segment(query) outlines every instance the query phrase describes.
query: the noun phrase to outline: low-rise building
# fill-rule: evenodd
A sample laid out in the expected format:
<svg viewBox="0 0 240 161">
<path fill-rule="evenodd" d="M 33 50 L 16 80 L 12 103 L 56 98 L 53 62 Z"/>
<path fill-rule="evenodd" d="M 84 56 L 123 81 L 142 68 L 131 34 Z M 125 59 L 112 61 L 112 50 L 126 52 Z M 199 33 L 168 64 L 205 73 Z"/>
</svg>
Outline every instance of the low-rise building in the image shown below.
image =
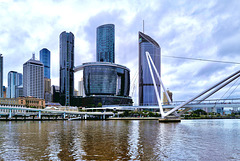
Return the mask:
<svg viewBox="0 0 240 161">
<path fill-rule="evenodd" d="M 41 99 L 33 97 L 20 97 L 16 98 L 0 98 L 0 103 L 1 105 L 18 106 L 25 106 L 31 108 L 37 108 L 41 109 L 45 108 L 45 100 L 43 99 Z"/>
</svg>

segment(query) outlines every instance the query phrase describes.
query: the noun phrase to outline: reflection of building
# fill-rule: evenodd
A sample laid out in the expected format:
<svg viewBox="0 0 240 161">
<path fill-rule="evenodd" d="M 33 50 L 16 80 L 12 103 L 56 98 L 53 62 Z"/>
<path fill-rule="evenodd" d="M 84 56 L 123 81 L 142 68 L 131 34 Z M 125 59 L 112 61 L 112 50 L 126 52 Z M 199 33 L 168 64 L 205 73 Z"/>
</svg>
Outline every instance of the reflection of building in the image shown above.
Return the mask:
<svg viewBox="0 0 240 161">
<path fill-rule="evenodd" d="M 98 103 L 102 103 L 103 105 L 126 104 L 130 105 L 132 104 L 132 100 L 129 96 L 130 82 L 130 70 L 127 68 L 121 65 L 105 62 L 93 62 L 91 63 L 85 63 L 81 66 L 76 67 L 75 70 L 76 71 L 83 69 L 83 73 L 84 89 L 86 97 L 82 97 L 82 102 L 83 106 L 91 106 L 95 105 L 95 107 Z M 74 102 L 76 101 L 74 98 Z M 75 105 L 77 104 L 72 104 Z"/>
<path fill-rule="evenodd" d="M 114 24 L 104 24 L 106 25 L 102 25 L 97 28 L 97 43 L 96 41 L 97 49 L 97 61 L 100 62 L 109 62 L 114 63 L 115 61 L 115 28 Z"/>
<path fill-rule="evenodd" d="M 3 96 L 3 58 L 1 53 L 0 55 L 0 98 L 4 97 Z"/>
<path fill-rule="evenodd" d="M 163 92 L 163 104 L 165 105 L 169 105 L 170 103 L 167 98 L 166 94 Z M 167 91 L 168 95 L 171 101 L 173 101 L 172 96 L 173 95 L 172 92 L 171 93 L 168 89 Z"/>
<path fill-rule="evenodd" d="M 45 103 L 44 99 L 40 99 L 32 97 L 21 97 L 17 98 L 0 98 L 0 104 L 5 105 L 17 106 L 16 105 L 24 106 L 32 108 L 38 108 L 42 109 L 45 108 Z"/>
<path fill-rule="evenodd" d="M 74 92 L 74 70 L 73 72 L 74 64 L 74 35 L 70 32 L 71 33 L 67 33 L 65 31 L 60 34 L 60 103 L 63 105 L 70 105 L 70 101 L 73 96 Z"/>
<path fill-rule="evenodd" d="M 44 48 L 41 50 L 40 51 L 40 60 L 44 65 L 44 77 L 50 79 L 50 51 L 48 49 Z"/>
<path fill-rule="evenodd" d="M 40 61 L 36 60 L 35 59 L 35 55 L 34 53 L 32 59 L 28 60 L 27 62 L 23 64 L 23 92 L 25 97 L 28 96 L 30 96 L 43 99 L 44 97 L 44 67 L 42 63 Z"/>
<path fill-rule="evenodd" d="M 7 94 L 7 98 L 16 98 L 19 96 L 16 93 L 18 86 L 22 85 L 22 74 L 20 73 L 18 73 L 14 71 L 10 71 L 8 74 L 8 83 Z"/>
<path fill-rule="evenodd" d="M 161 49 L 157 42 L 147 35 L 141 32 L 139 32 L 139 105 L 155 105 L 157 104 L 157 100 L 151 75 L 150 76 L 150 71 L 148 65 L 145 52 L 148 51 L 156 67 L 159 74 L 161 75 L 160 65 L 161 59 L 161 54 L 160 56 Z M 160 96 L 160 85 L 159 81 L 155 82 L 157 83 L 159 94 Z M 155 74 L 155 80 L 158 80 L 156 76 Z"/>
</svg>

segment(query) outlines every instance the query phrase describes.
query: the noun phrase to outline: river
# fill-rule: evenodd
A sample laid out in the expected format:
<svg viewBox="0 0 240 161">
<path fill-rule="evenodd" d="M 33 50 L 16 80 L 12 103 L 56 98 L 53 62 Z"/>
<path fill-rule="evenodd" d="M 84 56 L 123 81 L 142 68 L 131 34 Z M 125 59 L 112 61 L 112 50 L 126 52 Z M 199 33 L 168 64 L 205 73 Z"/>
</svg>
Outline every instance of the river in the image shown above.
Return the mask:
<svg viewBox="0 0 240 161">
<path fill-rule="evenodd" d="M 118 120 L 106 121 L 48 121 L 4 122 L 0 122 L 0 160 L 66 160 L 68 161 L 75 160 L 150 160 L 204 160 L 202 161 L 211 160 L 221 161 L 228 160 L 240 160 L 240 119 L 225 120 L 221 120 L 184 120 L 180 123 L 160 123 L 157 121 L 140 121 L 136 120 L 130 121 L 122 121 Z"/>
</svg>

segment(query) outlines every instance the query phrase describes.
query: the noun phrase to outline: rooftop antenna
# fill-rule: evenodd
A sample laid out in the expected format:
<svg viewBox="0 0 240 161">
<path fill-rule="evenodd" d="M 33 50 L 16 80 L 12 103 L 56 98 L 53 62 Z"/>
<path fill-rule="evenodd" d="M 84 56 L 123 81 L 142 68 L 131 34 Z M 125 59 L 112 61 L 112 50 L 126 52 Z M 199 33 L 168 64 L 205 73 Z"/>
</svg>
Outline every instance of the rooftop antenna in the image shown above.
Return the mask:
<svg viewBox="0 0 240 161">
<path fill-rule="evenodd" d="M 144 32 L 144 19 L 143 21 L 143 34 Z"/>
<path fill-rule="evenodd" d="M 35 53 L 33 51 L 32 55 L 32 59 L 35 60 Z"/>
</svg>

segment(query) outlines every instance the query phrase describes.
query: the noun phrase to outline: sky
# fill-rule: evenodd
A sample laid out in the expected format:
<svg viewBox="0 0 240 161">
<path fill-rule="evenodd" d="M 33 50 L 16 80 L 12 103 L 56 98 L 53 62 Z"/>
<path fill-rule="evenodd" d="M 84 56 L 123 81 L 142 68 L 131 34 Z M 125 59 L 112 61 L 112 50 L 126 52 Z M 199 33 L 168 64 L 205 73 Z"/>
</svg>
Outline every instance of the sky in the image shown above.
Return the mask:
<svg viewBox="0 0 240 161">
<path fill-rule="evenodd" d="M 39 60 L 39 51 L 43 48 L 48 48 L 51 52 L 51 73 L 52 85 L 59 85 L 59 36 L 63 31 L 72 32 L 75 37 L 75 67 L 83 63 L 96 61 L 96 28 L 101 25 L 110 23 L 115 25 L 115 63 L 123 65 L 127 67 L 131 70 L 131 89 L 130 94 L 133 98 L 134 102 L 138 103 L 138 79 L 136 79 L 138 74 L 138 32 L 143 30 L 143 19 L 145 23 L 144 33 L 152 37 L 161 46 L 161 77 L 166 88 L 173 92 L 173 97 L 174 101 L 186 100 L 201 92 L 231 74 L 239 70 L 239 64 L 218 63 L 174 58 L 165 56 L 173 56 L 236 62 L 240 63 L 240 1 L 236 0 L 203 0 L 199 1 L 187 0 L 115 0 L 39 0 L 34 1 L 30 0 L 0 0 L 0 52 L 3 56 L 4 62 L 4 85 L 7 86 L 7 72 L 12 71 L 23 72 L 23 64 L 31 58 L 33 52 Z M 238 80 L 211 98 L 238 98 L 240 93 L 237 87 L 240 82 Z M 77 81 L 81 79 L 81 73 L 75 73 L 75 89 L 78 89 Z"/>
</svg>

